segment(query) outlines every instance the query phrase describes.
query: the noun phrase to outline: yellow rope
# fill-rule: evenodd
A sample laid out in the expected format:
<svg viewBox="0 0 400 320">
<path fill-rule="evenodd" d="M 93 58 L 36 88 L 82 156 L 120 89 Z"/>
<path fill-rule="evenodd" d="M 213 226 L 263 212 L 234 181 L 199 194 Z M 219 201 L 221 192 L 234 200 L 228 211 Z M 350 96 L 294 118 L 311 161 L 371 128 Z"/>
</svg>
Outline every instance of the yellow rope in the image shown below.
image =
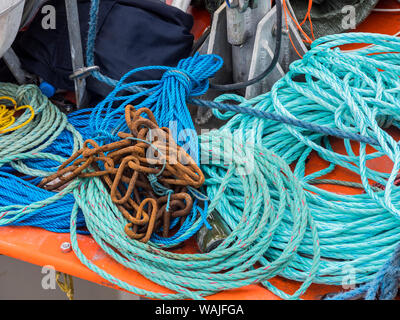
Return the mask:
<svg viewBox="0 0 400 320">
<path fill-rule="evenodd" d="M 32 106 L 28 105 L 20 106 L 18 108 L 17 102 L 13 98 L 5 96 L 1 96 L 0 101 L 5 101 L 11 102 L 13 108 L 11 108 L 5 104 L 0 104 L 0 135 L 9 132 L 14 131 L 23 127 L 29 123 L 33 119 L 35 114 Z M 29 109 L 31 113 L 30 117 L 23 123 L 17 126 L 13 127 L 12 126 L 15 122 L 15 114 L 18 110 Z"/>
<path fill-rule="evenodd" d="M 73 300 L 74 298 L 74 290 L 73 279 L 71 275 L 67 275 L 67 274 L 56 271 L 56 281 L 59 287 L 67 296 L 69 300 Z M 61 273 L 64 277 L 64 279 L 62 282 L 60 279 Z"/>
</svg>

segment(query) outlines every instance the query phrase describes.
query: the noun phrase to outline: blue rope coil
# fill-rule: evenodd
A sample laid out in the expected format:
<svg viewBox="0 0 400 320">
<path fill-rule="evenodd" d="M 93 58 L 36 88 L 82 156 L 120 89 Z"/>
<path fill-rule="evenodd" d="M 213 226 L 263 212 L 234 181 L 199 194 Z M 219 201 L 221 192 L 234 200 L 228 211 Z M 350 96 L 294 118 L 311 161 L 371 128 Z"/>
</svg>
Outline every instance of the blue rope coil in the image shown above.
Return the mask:
<svg viewBox="0 0 400 320">
<path fill-rule="evenodd" d="M 89 119 L 89 130 L 88 135 L 102 143 L 109 143 L 119 139 L 117 135 L 118 131 L 128 130 L 125 120 L 125 107 L 130 104 L 134 105 L 136 109 L 147 108 L 152 111 L 160 127 L 170 127 L 173 139 L 199 164 L 199 147 L 197 135 L 186 101 L 191 98 L 205 94 L 209 87 L 209 79 L 223 66 L 223 61 L 218 55 L 202 55 L 196 54 L 192 57 L 181 60 L 176 68 L 161 66 L 142 67 L 129 71 L 116 83 L 114 88 L 107 97 L 94 108 Z M 133 81 L 129 80 L 134 74 L 150 70 L 164 71 L 160 80 Z M 148 176 L 149 180 L 156 194 L 161 196 L 168 195 L 167 209 L 168 211 L 170 198 L 172 191 L 160 184 L 155 176 Z M 201 226 L 193 228 L 186 222 L 178 232 L 191 231 L 178 238 L 183 241 L 193 236 Z M 192 211 L 192 216 L 200 212 L 200 218 L 207 228 L 211 228 L 205 218 L 199 205 L 199 201 L 195 201 Z M 199 200 L 207 201 L 207 197 L 198 192 L 190 191 Z M 131 94 L 127 90 L 133 88 L 142 88 L 138 92 Z M 154 241 L 161 244 L 170 243 L 166 240 L 158 242 L 159 237 L 153 237 Z M 76 114 L 79 118 L 82 112 Z M 83 136 L 87 134 L 82 132 Z"/>
<path fill-rule="evenodd" d="M 160 127 L 167 127 L 174 130 L 176 134 L 187 134 L 184 140 L 180 141 L 179 136 L 173 138 L 182 146 L 188 144 L 187 152 L 198 164 L 198 141 L 194 125 L 186 101 L 190 98 L 202 95 L 209 89 L 209 78 L 214 76 L 217 71 L 222 67 L 223 61 L 218 55 L 197 55 L 181 60 L 176 68 L 160 66 L 144 67 L 135 69 L 127 73 L 116 83 L 115 87 L 107 97 L 94 108 L 90 120 L 90 126 L 92 133 L 111 141 L 118 131 L 127 129 L 124 116 L 125 107 L 129 104 L 135 104 L 135 108 L 149 108 L 153 113 Z M 130 82 L 129 78 L 134 74 L 149 70 L 159 70 L 164 71 L 162 78 L 158 80 L 138 81 Z M 125 95 L 126 89 L 144 87 L 139 92 Z M 141 99 L 145 99 L 141 102 L 137 102 Z"/>
</svg>

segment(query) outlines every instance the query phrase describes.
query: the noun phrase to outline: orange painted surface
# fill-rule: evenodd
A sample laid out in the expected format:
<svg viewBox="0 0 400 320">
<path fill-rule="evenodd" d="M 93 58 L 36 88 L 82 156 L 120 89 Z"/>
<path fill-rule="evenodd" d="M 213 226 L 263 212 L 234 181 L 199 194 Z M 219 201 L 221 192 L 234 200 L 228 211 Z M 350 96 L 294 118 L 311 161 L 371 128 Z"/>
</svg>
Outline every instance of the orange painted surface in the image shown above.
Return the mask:
<svg viewBox="0 0 400 320">
<path fill-rule="evenodd" d="M 53 266 L 56 270 L 67 273 L 74 276 L 113 288 L 117 288 L 114 284 L 110 283 L 99 276 L 80 263 L 74 252 L 64 253 L 61 251 L 60 247 L 63 242 L 69 241 L 69 234 L 57 234 L 37 228 L 31 227 L 0 227 L 0 253 L 8 256 L 34 264 L 42 266 L 49 265 Z M 78 235 L 78 239 L 81 250 L 91 261 L 107 272 L 139 288 L 165 293 L 172 292 L 154 283 L 137 273 L 119 264 L 105 254 L 98 244 L 89 236 Z M 210 297 L 208 299 L 249 299 L 253 300 L 264 299 L 277 299 L 277 297 L 261 286 L 257 285 L 251 285 L 239 289 L 223 292 Z M 289 293 L 294 293 L 300 283 L 280 278 L 275 278 L 270 282 Z M 318 298 L 321 294 L 338 291 L 332 287 L 313 285 L 304 297 L 310 299 Z M 175 251 L 182 253 L 195 252 L 196 245 L 192 242 L 186 245 L 186 247 Z"/>
<path fill-rule="evenodd" d="M 0 253 L 18 259 L 41 266 L 52 265 L 59 271 L 106 286 L 117 288 L 112 284 L 106 281 L 80 263 L 74 252 L 62 253 L 59 246 L 64 242 L 69 241 L 69 234 L 57 234 L 33 227 L 0 227 Z M 107 272 L 139 288 L 161 292 L 168 292 L 168 290 L 154 283 L 135 272 L 122 266 L 107 256 L 95 241 L 89 236 L 81 236 L 77 237 L 82 251 L 92 261 Z M 400 14 L 379 13 L 375 11 L 356 31 L 385 33 L 393 35 L 400 30 Z M 210 297 L 208 299 L 279 299 L 260 285 L 251 285 L 240 289 L 226 291 Z M 302 298 L 309 299 L 318 299 L 321 295 L 331 292 L 338 292 L 340 288 L 331 286 L 319 285 L 313 285 Z M 343 168 L 338 169 L 322 178 L 336 179 L 360 182 L 359 177 Z M 296 282 L 276 277 L 270 281 L 279 288 L 288 293 L 294 293 L 300 284 Z M 326 167 L 328 164 L 313 153 L 306 167 L 306 175 Z M 382 171 L 389 172 L 392 166 L 391 162 L 386 156 L 374 161 L 369 161 L 368 166 Z M 351 188 L 338 186 L 320 185 L 321 188 L 343 194 L 353 194 L 361 191 Z M 196 252 L 197 248 L 192 240 L 183 248 L 176 251 L 181 253 Z M 334 150 L 344 153 L 343 142 L 336 139 L 331 140 Z M 379 7 L 400 7 L 400 4 L 393 0 L 388 0 L 380 2 Z M 196 24 L 197 32 L 201 32 L 206 24 L 206 15 Z M 392 129 L 390 132 L 395 138 L 400 139 L 400 131 Z M 357 155 L 357 143 L 354 143 L 354 150 Z M 368 148 L 368 152 L 372 152 L 374 148 Z"/>
<path fill-rule="evenodd" d="M 191 31 L 195 38 L 196 39 L 198 39 L 209 25 L 210 25 L 211 21 L 211 17 L 209 13 L 205 10 L 199 10 L 195 8 L 191 7 L 190 7 L 188 11 L 188 13 L 192 14 L 194 18 L 194 23 L 193 27 Z"/>
<path fill-rule="evenodd" d="M 198 39 L 204 31 L 210 24 L 211 20 L 211 17 L 209 13 L 205 10 L 199 10 L 195 8 L 190 6 L 187 13 L 188 13 L 192 15 L 194 19 L 194 23 L 193 27 L 191 31 L 195 38 L 196 39 Z M 170 5 L 172 2 L 172 0 L 166 0 L 166 3 Z"/>
</svg>

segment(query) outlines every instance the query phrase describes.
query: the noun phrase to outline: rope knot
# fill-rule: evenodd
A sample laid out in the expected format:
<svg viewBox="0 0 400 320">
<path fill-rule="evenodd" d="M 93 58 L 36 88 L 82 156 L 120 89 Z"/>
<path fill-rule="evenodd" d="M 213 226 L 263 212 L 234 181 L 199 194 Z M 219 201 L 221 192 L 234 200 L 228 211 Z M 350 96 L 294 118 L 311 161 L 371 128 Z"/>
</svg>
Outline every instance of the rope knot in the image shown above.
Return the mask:
<svg viewBox="0 0 400 320">
<path fill-rule="evenodd" d="M 200 84 L 195 79 L 191 78 L 189 74 L 184 70 L 176 69 L 170 69 L 165 72 L 162 77 L 161 81 L 163 84 L 167 84 L 169 79 L 170 80 L 175 81 L 180 83 L 183 87 L 185 89 L 186 95 L 190 96 L 193 88 Z"/>
<path fill-rule="evenodd" d="M 197 53 L 192 57 L 181 60 L 176 68 L 172 68 L 166 71 L 163 75 L 161 81 L 164 88 L 169 91 L 171 90 L 171 81 L 181 84 L 185 91 L 186 96 L 192 97 L 201 95 L 207 92 L 209 85 L 209 78 L 213 77 L 218 70 L 222 67 L 223 63 L 222 58 L 216 55 L 200 55 Z"/>
<path fill-rule="evenodd" d="M 173 190 L 166 187 L 159 182 L 157 176 L 153 174 L 149 174 L 148 177 L 148 179 L 153 190 L 156 194 L 160 196 L 164 196 L 168 195 L 166 210 L 168 213 L 170 206 L 170 200 L 173 193 L 174 193 Z"/>
</svg>

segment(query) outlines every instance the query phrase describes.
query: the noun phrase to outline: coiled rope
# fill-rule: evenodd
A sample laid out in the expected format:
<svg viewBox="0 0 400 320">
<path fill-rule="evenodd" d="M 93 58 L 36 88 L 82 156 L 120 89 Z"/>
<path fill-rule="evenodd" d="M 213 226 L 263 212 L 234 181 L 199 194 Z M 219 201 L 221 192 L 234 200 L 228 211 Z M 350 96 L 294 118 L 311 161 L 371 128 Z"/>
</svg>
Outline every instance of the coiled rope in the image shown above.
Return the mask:
<svg viewBox="0 0 400 320">
<path fill-rule="evenodd" d="M 61 163 L 65 161 L 69 152 L 76 151 L 83 143 L 80 135 L 67 120 L 66 116 L 59 111 L 41 92 L 38 87 L 31 85 L 18 86 L 13 84 L 0 83 L 0 95 L 13 97 L 18 105 L 28 105 L 32 106 L 34 117 L 30 122 L 14 131 L 0 135 L 0 225 L 27 225 L 41 227 L 51 231 L 60 232 L 68 232 L 71 212 L 74 201 L 72 195 L 68 195 L 68 189 L 59 193 L 49 192 L 36 186 L 42 178 L 54 172 Z M 18 123 L 23 123 L 31 116 L 26 112 L 19 117 Z M 77 222 L 79 229 L 85 225 L 81 214 Z"/>
<path fill-rule="evenodd" d="M 235 101 L 243 107 L 270 112 L 328 127 L 360 134 L 378 141 L 373 153 L 367 155 L 365 142 L 359 144 L 357 153 L 348 140 L 344 140 L 347 155 L 334 151 L 326 135 L 268 120 L 263 120 L 242 114 L 235 115 L 231 112 L 223 114 L 216 110 L 214 114 L 223 119 L 233 118 L 221 129 L 241 135 L 245 141 L 253 141 L 255 145 L 267 148 L 294 166 L 294 174 L 306 191 L 306 199 L 318 231 L 321 254 L 321 263 L 313 282 L 340 286 L 351 268 L 356 273 L 355 284 L 370 282 L 390 257 L 400 241 L 400 190 L 394 183 L 400 167 L 400 152 L 397 142 L 384 130 L 391 125 L 399 128 L 400 88 L 400 39 L 378 34 L 361 34 L 357 33 L 328 36 L 314 42 L 310 51 L 300 61 L 293 62 L 287 75 L 275 84 L 270 92 L 247 101 L 241 97 L 233 95 L 224 95 L 217 98 L 217 102 Z M 244 209 L 243 201 L 246 197 L 245 191 L 237 186 L 241 182 L 239 177 L 227 178 L 227 169 L 210 164 L 201 167 L 206 175 L 207 194 L 213 200 L 222 183 L 226 185 L 226 189 L 216 208 L 232 229 L 238 225 Z M 316 185 L 316 181 L 332 171 L 337 167 L 345 168 L 360 177 L 364 193 L 355 195 L 344 195 L 323 190 Z M 279 274 L 285 278 L 303 281 L 308 279 L 308 271 L 314 262 L 315 250 L 313 230 L 307 228 L 303 241 L 291 263 Z M 268 260 L 279 258 L 291 236 L 292 220 L 287 207 L 282 222 L 276 231 L 271 247 L 264 252 Z M 312 150 L 328 163 L 325 169 L 306 175 L 306 161 Z M 394 164 L 390 173 L 379 172 L 368 166 L 368 162 L 386 155 Z M 351 43 L 368 43 L 374 46 L 355 52 L 343 52 L 337 47 Z M 371 187 L 370 183 L 378 182 L 386 187 L 384 191 Z"/>
<path fill-rule="evenodd" d="M 356 299 L 375 300 L 377 299 L 382 300 L 391 300 L 395 299 L 398 293 L 400 284 L 400 245 L 398 245 L 392 256 L 383 266 L 372 281 L 350 291 L 337 294 L 333 296 L 329 295 L 324 299 L 329 300 L 352 300 Z"/>
<path fill-rule="evenodd" d="M 0 101 L 6 101 L 9 103 L 11 102 L 13 108 L 10 110 L 6 104 L 0 104 L 0 135 L 8 132 L 14 131 L 21 128 L 27 124 L 33 119 L 34 115 L 34 111 L 32 107 L 28 105 L 22 106 L 18 106 L 16 102 L 13 98 L 6 96 L 2 96 L 4 97 L 0 97 Z M 28 109 L 30 112 L 30 116 L 24 121 L 18 119 L 16 124 L 16 119 L 15 117 L 17 112 L 24 109 Z"/>
<path fill-rule="evenodd" d="M 268 150 L 261 146 L 246 146 L 248 153 L 255 154 L 257 158 L 256 168 L 253 174 L 243 177 L 242 183 L 248 200 L 240 222 L 224 242 L 215 250 L 207 254 L 176 254 L 162 249 L 151 242 L 146 244 L 132 240 L 122 231 L 125 223 L 123 216 L 109 197 L 99 178 L 81 180 L 79 188 L 73 191 L 77 201 L 71 217 L 71 240 L 72 246 L 79 259 L 92 270 L 111 282 L 129 291 L 146 297 L 162 299 L 199 299 L 221 291 L 261 282 L 272 289 L 267 280 L 283 271 L 291 262 L 303 240 L 307 225 L 314 230 L 315 253 L 313 266 L 307 270 L 310 276 L 293 296 L 295 298 L 302 294 L 312 281 L 318 266 L 318 236 L 307 206 L 300 183 L 296 180 L 287 164 Z M 117 261 L 127 267 L 137 271 L 144 276 L 176 293 L 164 293 L 150 292 L 133 286 L 116 278 L 87 259 L 80 249 L 76 234 L 75 221 L 78 207 L 83 210 L 88 229 L 102 249 Z M 279 257 L 268 261 L 262 258 L 264 251 L 272 247 L 272 238 L 283 218 L 282 211 L 289 206 L 293 221 L 290 239 Z M 242 150 L 236 150 L 228 177 L 243 173 L 240 168 L 246 168 Z M 208 211 L 212 211 L 220 200 L 218 196 L 222 194 L 225 186 L 221 185 L 218 192 Z M 219 142 L 223 143 L 230 137 L 221 135 Z M 253 186 L 257 186 L 257 193 L 249 193 Z M 191 228 L 195 228 L 201 223 L 198 219 Z M 261 263 L 261 267 L 257 268 L 252 267 L 257 262 Z M 280 200 L 272 202 L 275 193 Z"/>
</svg>

